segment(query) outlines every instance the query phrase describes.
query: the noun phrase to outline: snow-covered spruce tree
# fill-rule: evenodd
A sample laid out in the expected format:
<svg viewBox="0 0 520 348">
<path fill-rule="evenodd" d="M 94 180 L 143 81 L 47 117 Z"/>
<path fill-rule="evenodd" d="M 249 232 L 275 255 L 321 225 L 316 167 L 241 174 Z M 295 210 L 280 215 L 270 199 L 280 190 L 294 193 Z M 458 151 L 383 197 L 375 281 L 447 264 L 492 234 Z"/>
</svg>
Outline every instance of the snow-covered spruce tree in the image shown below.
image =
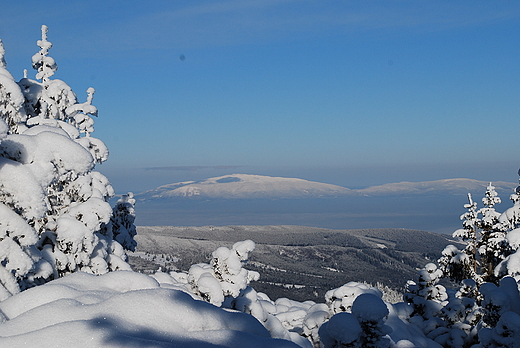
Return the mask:
<svg viewBox="0 0 520 348">
<path fill-rule="evenodd" d="M 489 183 L 483 200 L 484 207 L 480 209 L 468 194 L 469 203 L 464 206 L 468 211 L 460 217 L 463 221 L 463 229 L 458 230 L 453 234 L 467 243 L 463 251 L 452 245 L 447 246 L 438 262 L 442 271 L 437 278 L 443 277 L 462 282 L 458 291 L 450 291 L 447 299 L 437 304 L 437 310 L 434 316 L 412 315 L 409 322 L 422 329 L 426 336 L 444 347 L 503 347 L 497 342 L 507 342 L 494 336 L 514 334 L 503 331 L 505 327 L 515 329 L 515 323 L 503 321 L 499 324 L 501 317 L 510 311 L 520 315 L 520 299 L 517 282 L 520 278 L 520 254 L 517 250 L 520 243 L 520 231 L 519 226 L 520 210 L 518 192 L 512 195 L 513 206 L 501 214 L 495 211 L 494 206 L 500 201 L 493 185 Z M 432 301 L 420 298 L 431 291 L 420 290 L 422 280 L 408 288 L 405 299 L 413 305 L 415 314 L 428 306 L 416 305 Z M 434 264 L 430 266 L 431 270 L 435 268 Z M 422 296 L 417 296 L 423 291 Z"/>
<path fill-rule="evenodd" d="M 18 127 L 26 122 L 27 117 L 24 106 L 24 96 L 18 85 L 11 74 L 6 68 L 6 62 L 4 56 L 5 50 L 1 39 L 0 42 L 0 118 L 4 120 L 8 124 L 10 132 L 17 133 L 20 131 Z"/>
<path fill-rule="evenodd" d="M 510 197 L 510 198 L 514 205 L 503 212 L 498 219 L 500 224 L 508 231 L 506 235 L 507 242 L 509 243 L 510 249 L 509 251 L 510 255 L 505 258 L 494 270 L 495 276 L 500 277 L 506 276 L 508 275 L 514 277 L 517 281 L 520 281 L 520 186 L 518 186 L 515 191 Z M 520 177 L 520 169 L 518 173 Z"/>
<path fill-rule="evenodd" d="M 129 192 L 128 194 L 124 194 L 116 203 L 113 209 L 113 213 L 110 221 L 114 240 L 118 241 L 126 250 L 134 251 L 137 244 L 134 238 L 136 234 L 136 226 L 134 225 L 135 217 L 135 212 L 134 207 L 136 202 L 133 193 Z"/>
<path fill-rule="evenodd" d="M 0 301 L 30 286 L 44 282 L 53 272 L 51 264 L 42 259 L 41 252 L 34 246 L 39 242 L 38 234 L 31 224 L 44 214 L 46 209 L 45 194 L 38 182 L 34 173 L 13 160 L 0 156 Z M 7 135 L 8 127 L 4 121 L 0 119 L 0 148 L 9 136 Z"/>
<path fill-rule="evenodd" d="M 2 141 L 0 145 L 0 159 L 4 165 L 0 166 L 0 197 L 1 225 L 0 268 L 0 294 L 0 299 L 23 289 L 75 271 L 82 271 L 99 274 L 118 269 L 129 269 L 123 247 L 113 237 L 110 221 L 113 213 L 108 201 L 113 195 L 113 190 L 109 182 L 101 173 L 94 171 L 95 164 L 105 161 L 108 155 L 108 150 L 101 140 L 90 137 L 93 130 L 93 122 L 89 115 L 97 115 L 97 109 L 92 105 L 93 89 L 87 90 L 87 102 L 78 104 L 75 94 L 65 82 L 51 79 L 57 69 L 56 63 L 48 54 L 52 45 L 47 39 L 47 27 L 42 25 L 42 39 L 37 42 L 40 50 L 32 59 L 38 81 L 29 79 L 26 72 L 22 81 L 16 83 L 6 68 L 2 46 L 0 53 L 0 116 L 7 126 L 2 128 Z M 20 248 L 27 257 L 15 252 Z M 124 246 L 129 248 L 133 244 L 129 240 Z M 15 267 L 15 261 L 23 264 Z"/>
<path fill-rule="evenodd" d="M 515 205 L 502 214 L 496 211 L 494 206 L 501 202 L 494 186 L 490 183 L 482 200 L 484 207 L 477 210 L 477 205 L 468 193 L 469 203 L 464 206 L 469 210 L 461 216 L 463 223 L 463 228 L 454 232 L 453 236 L 460 239 L 467 244 L 463 251 L 449 244 L 442 252 L 443 256 L 438 260 L 440 267 L 447 277 L 455 281 L 460 281 L 464 279 L 474 279 L 479 286 L 485 282 L 492 282 L 496 284 L 505 273 L 497 274 L 497 267 L 517 249 L 509 243 L 508 236 L 516 227 L 520 211 L 520 207 L 515 200 L 517 195 L 512 196 Z"/>
<path fill-rule="evenodd" d="M 478 261 L 477 250 L 478 226 L 479 222 L 477 208 L 477 203 L 473 201 L 471 194 L 468 192 L 468 203 L 463 206 L 468 210 L 461 217 L 463 228 L 455 231 L 452 235 L 466 243 L 466 246 L 462 251 L 453 245 L 448 245 L 442 252 L 442 256 L 438 261 L 441 271 L 451 279 L 455 281 L 461 281 L 464 279 L 474 279 L 479 285 L 483 282 L 482 277 L 477 273 Z"/>
<path fill-rule="evenodd" d="M 45 192 L 37 180 L 38 176 L 32 171 L 15 161 L 0 154 L 0 301 L 32 285 L 42 282 L 52 274 L 52 266 L 41 258 L 41 254 L 35 246 L 39 239 L 33 224 L 44 214 L 48 206 L 45 197 Z M 24 96 L 11 74 L 7 71 L 4 56 L 5 50 L 0 40 L 0 145 L 2 149 L 11 136 L 7 134 L 25 129 L 23 125 L 26 120 L 26 115 L 24 107 Z"/>
<path fill-rule="evenodd" d="M 520 178 L 519 179 L 519 186 L 517 186 L 514 193 L 510 195 L 510 199 L 513 203 L 513 206 L 509 208 L 499 216 L 499 222 L 505 226 L 503 227 L 512 230 L 520 227 Z M 520 168 L 517 174 L 520 176 Z"/>
<path fill-rule="evenodd" d="M 478 225 L 480 229 L 480 237 L 477 244 L 478 250 L 480 269 L 483 280 L 490 282 L 497 283 L 499 279 L 495 274 L 495 269 L 499 263 L 512 253 L 512 249 L 506 237 L 509 226 L 499 221 L 501 214 L 496 211 L 494 207 L 497 204 L 502 203 L 492 183 L 489 183 L 486 191 L 485 196 L 482 200 L 484 207 L 479 210 L 480 218 Z"/>
</svg>

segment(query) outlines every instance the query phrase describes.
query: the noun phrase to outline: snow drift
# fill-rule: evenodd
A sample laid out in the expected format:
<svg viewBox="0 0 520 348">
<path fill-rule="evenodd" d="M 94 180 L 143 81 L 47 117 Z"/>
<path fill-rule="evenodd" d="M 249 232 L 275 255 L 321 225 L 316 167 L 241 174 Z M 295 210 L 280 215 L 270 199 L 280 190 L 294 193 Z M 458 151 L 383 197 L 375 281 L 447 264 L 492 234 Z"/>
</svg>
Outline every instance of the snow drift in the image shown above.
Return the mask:
<svg viewBox="0 0 520 348">
<path fill-rule="evenodd" d="M 199 300 L 195 300 L 188 294 L 169 284 L 161 284 L 150 276 L 128 271 L 120 271 L 97 276 L 79 272 L 44 285 L 27 290 L 0 303 L 0 314 L 4 321 L 0 326 L 0 341 L 2 346 L 9 347 L 151 347 L 165 347 L 180 346 L 188 348 L 219 347 L 299 347 L 289 341 L 272 339 L 268 331 L 251 315 L 228 311 Z"/>
</svg>

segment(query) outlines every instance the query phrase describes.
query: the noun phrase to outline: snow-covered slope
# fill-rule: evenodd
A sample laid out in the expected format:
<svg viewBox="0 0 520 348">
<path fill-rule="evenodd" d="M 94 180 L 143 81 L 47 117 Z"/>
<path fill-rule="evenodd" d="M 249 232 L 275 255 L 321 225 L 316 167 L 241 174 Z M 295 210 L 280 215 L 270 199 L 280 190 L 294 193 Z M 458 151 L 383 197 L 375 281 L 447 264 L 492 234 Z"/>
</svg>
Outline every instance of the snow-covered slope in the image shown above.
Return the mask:
<svg viewBox="0 0 520 348">
<path fill-rule="evenodd" d="M 383 196 L 429 194 L 465 194 L 469 192 L 484 194 L 488 182 L 461 178 L 419 182 L 408 182 L 392 183 L 360 189 L 351 189 L 335 185 L 310 181 L 296 178 L 273 177 L 267 176 L 244 174 L 234 174 L 198 181 L 187 181 L 161 186 L 155 189 L 140 193 L 136 197 L 143 200 L 165 199 L 179 197 L 191 197 L 237 199 L 264 198 L 308 198 L 350 196 Z M 511 193 L 516 184 L 505 182 L 492 183 L 502 195 Z"/>
<path fill-rule="evenodd" d="M 311 197 L 335 196 L 348 194 L 351 190 L 343 187 L 329 184 L 315 182 L 294 178 L 273 177 L 267 176 L 243 174 L 233 174 L 224 176 L 211 178 L 199 182 L 190 181 L 161 186 L 153 190 L 147 191 L 137 195 L 141 199 L 160 199 L 176 197 L 196 197 L 219 198 L 288 198 Z"/>
</svg>

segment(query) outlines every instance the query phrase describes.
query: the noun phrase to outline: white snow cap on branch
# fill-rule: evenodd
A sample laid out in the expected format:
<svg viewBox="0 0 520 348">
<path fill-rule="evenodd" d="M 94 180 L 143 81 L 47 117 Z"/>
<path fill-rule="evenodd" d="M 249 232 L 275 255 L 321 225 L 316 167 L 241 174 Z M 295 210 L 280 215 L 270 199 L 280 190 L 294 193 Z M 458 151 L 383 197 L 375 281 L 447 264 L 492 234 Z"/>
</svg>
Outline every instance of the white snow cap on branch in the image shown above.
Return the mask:
<svg viewBox="0 0 520 348">
<path fill-rule="evenodd" d="M 48 27 L 46 25 L 42 25 L 41 29 L 42 35 L 42 39 L 37 41 L 37 45 L 42 49 L 32 57 L 33 68 L 38 71 L 36 78 L 46 82 L 48 78 L 52 76 L 58 68 L 54 59 L 48 56 L 48 52 L 52 47 L 52 43 L 47 40 Z"/>
</svg>

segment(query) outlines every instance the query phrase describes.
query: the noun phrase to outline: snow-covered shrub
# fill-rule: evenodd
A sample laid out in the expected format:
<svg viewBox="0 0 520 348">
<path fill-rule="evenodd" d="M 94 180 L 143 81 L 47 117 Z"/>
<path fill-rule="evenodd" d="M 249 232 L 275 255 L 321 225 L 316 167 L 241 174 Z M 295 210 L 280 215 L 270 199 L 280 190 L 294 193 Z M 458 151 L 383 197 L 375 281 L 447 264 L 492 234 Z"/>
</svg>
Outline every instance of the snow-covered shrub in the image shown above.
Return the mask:
<svg viewBox="0 0 520 348">
<path fill-rule="evenodd" d="M 324 348 L 351 347 L 361 347 L 361 340 L 362 328 L 355 316 L 351 313 L 344 312 L 340 312 L 329 318 L 331 319 L 322 325 L 319 330 L 319 337 Z"/>
<path fill-rule="evenodd" d="M 361 339 L 362 347 L 387 348 L 390 346 L 390 339 L 385 336 L 389 334 L 393 331 L 389 326 L 385 325 L 385 321 L 389 313 L 387 306 L 381 298 L 371 293 L 364 293 L 357 297 L 352 306 L 352 313 L 358 320 L 362 329 L 362 334 Z"/>
<path fill-rule="evenodd" d="M 506 311 L 501 316 L 494 328 L 484 328 L 479 331 L 480 344 L 474 347 L 495 348 L 501 347 L 504 348 L 514 348 L 519 346 L 520 338 L 520 315 L 514 312 Z"/>
<path fill-rule="evenodd" d="M 370 287 L 373 287 L 381 291 L 383 300 L 388 303 L 397 303 L 402 301 L 403 299 L 403 292 L 396 289 L 390 287 L 380 282 L 376 282 L 376 284 L 374 285 L 370 283 L 366 282 L 362 283 L 365 284 Z"/>
<path fill-rule="evenodd" d="M 368 286 L 367 284 L 355 282 L 350 282 L 340 287 L 327 291 L 325 295 L 325 299 L 328 306 L 329 306 L 329 310 L 332 315 L 342 312 L 350 312 L 353 303 L 358 296 L 364 293 L 371 293 L 381 298 L 383 293 L 378 289 L 373 287 Z"/>
<path fill-rule="evenodd" d="M 319 348 L 320 344 L 319 330 L 323 323 L 324 323 L 330 319 L 330 314 L 329 309 L 327 305 L 322 303 L 318 303 L 310 307 L 303 321 L 303 327 L 302 336 L 310 340 L 314 347 Z"/>
<path fill-rule="evenodd" d="M 256 318 L 262 323 L 266 323 L 268 321 L 269 317 L 276 313 L 276 307 L 273 301 L 270 300 L 266 294 L 259 295 L 252 287 L 248 286 L 240 292 L 239 296 L 235 298 L 228 297 L 226 302 L 223 303 L 223 307 L 233 309 L 250 314 Z"/>
<path fill-rule="evenodd" d="M 389 311 L 385 324 L 391 327 L 392 331 L 389 335 L 392 338 L 391 347 L 396 348 L 404 347 L 405 348 L 413 347 L 430 348 L 440 348 L 441 346 L 432 340 L 426 337 L 420 328 L 409 321 L 413 309 L 409 304 L 402 302 L 398 303 L 392 304 L 387 303 L 387 307 Z"/>
<path fill-rule="evenodd" d="M 509 311 L 513 311 L 520 315 L 520 296 L 517 284 L 513 277 L 505 277 L 500 280 L 499 286 L 492 283 L 485 283 L 479 288 L 483 298 L 481 305 L 484 313 L 483 322 L 489 327 L 495 327 L 503 313 Z"/>
<path fill-rule="evenodd" d="M 448 297 L 445 287 L 439 284 L 437 284 L 442 277 L 443 273 L 434 263 L 428 263 L 423 269 L 419 271 L 417 282 L 409 281 L 406 287 L 406 291 L 404 296 L 404 300 L 412 305 L 413 309 L 412 317 L 422 318 L 424 320 L 428 320 L 438 315 L 444 302 Z"/>
<path fill-rule="evenodd" d="M 387 306 L 381 298 L 374 294 L 365 292 L 356 297 L 351 308 L 353 313 L 341 312 L 336 314 L 331 317 L 329 321 L 322 324 L 319 330 L 319 336 L 323 345 L 325 348 L 342 347 L 369 347 L 386 348 L 390 347 L 391 341 L 387 336 L 392 330 L 390 327 L 385 325 L 384 322 L 389 313 Z"/>
<path fill-rule="evenodd" d="M 220 247 L 212 253 L 213 259 L 212 257 L 211 264 L 214 275 L 221 285 L 224 296 L 237 297 L 241 290 L 245 289 L 250 282 L 259 278 L 259 273 L 254 271 L 250 271 L 242 267 L 248 261 L 249 255 L 255 248 L 255 243 L 250 240 L 243 241 L 234 243 L 231 249 L 224 247 Z"/>
<path fill-rule="evenodd" d="M 269 298 L 266 294 L 258 293 L 252 288 L 248 286 L 240 292 L 239 296 L 235 298 L 227 297 L 222 307 L 237 310 L 241 312 L 250 314 L 256 318 L 270 333 L 273 338 L 279 338 L 291 341 L 296 342 L 302 347 L 311 348 L 310 342 L 306 340 L 297 333 L 288 331 L 288 329 L 276 315 L 285 313 L 289 308 L 285 306 L 281 306 Z M 287 320 L 285 324 L 287 325 Z"/>
<path fill-rule="evenodd" d="M 97 116 L 97 109 L 91 104 L 94 91 L 91 87 L 87 92 L 87 103 L 78 103 L 75 93 L 65 82 L 51 78 L 57 69 L 56 61 L 48 55 L 52 45 L 47 39 L 48 28 L 42 25 L 42 39 L 37 41 L 40 51 L 32 57 L 33 68 L 37 70 L 36 80 L 29 79 L 26 72 L 23 79 L 17 83 L 6 69 L 3 47 L 0 43 L 0 229 L 2 237 L 0 249 L 0 300 L 21 290 L 73 272 L 82 271 L 94 274 L 102 274 L 112 270 L 130 269 L 123 249 L 136 247 L 131 230 L 124 234 L 117 223 L 114 232 L 110 223 L 113 213 L 108 201 L 115 194 L 107 178 L 94 170 L 95 164 L 105 161 L 108 155 L 108 150 L 101 140 L 89 136 L 94 130 L 90 115 Z M 131 228 L 131 224 L 126 223 L 125 228 Z M 124 242 L 122 247 L 117 240 Z"/>
<path fill-rule="evenodd" d="M 188 281 L 191 286 L 192 291 L 202 299 L 219 307 L 224 301 L 224 295 L 220 283 L 214 275 L 212 267 L 208 264 L 200 263 L 191 266 L 188 273 Z"/>
<path fill-rule="evenodd" d="M 214 304 L 220 307 L 226 296 L 233 298 L 239 296 L 240 292 L 245 289 L 252 280 L 257 280 L 260 275 L 256 272 L 247 270 L 242 266 L 247 262 L 250 252 L 254 250 L 255 246 L 254 242 L 250 240 L 236 242 L 231 249 L 224 247 L 220 247 L 212 253 L 213 258 L 209 264 L 199 264 L 193 265 L 188 272 L 188 281 L 191 285 L 194 293 L 200 296 L 205 300 Z"/>
<path fill-rule="evenodd" d="M 448 302 L 441 310 L 441 317 L 444 321 L 444 326 L 440 327 L 435 333 L 431 333 L 428 337 L 433 338 L 436 342 L 441 344 L 446 347 L 457 347 L 470 346 L 476 342 L 478 329 L 481 324 L 481 320 L 483 316 L 482 308 L 478 306 L 474 299 L 466 297 L 452 297 Z"/>
<path fill-rule="evenodd" d="M 403 297 L 405 301 L 411 306 L 412 310 L 409 320 L 411 323 L 421 329 L 427 337 L 437 342 L 445 340 L 451 330 L 447 327 L 446 322 L 442 320 L 442 309 L 448 302 L 448 295 L 445 287 L 437 283 L 443 277 L 443 273 L 434 263 L 428 263 L 418 274 L 418 279 L 415 281 L 409 281 L 406 287 L 406 291 Z"/>
<path fill-rule="evenodd" d="M 266 295 L 256 291 L 248 285 L 253 280 L 257 280 L 260 275 L 256 272 L 247 270 L 243 268 L 255 246 L 254 242 L 249 240 L 234 243 L 231 249 L 226 247 L 220 247 L 212 253 L 212 259 L 209 264 L 201 263 L 192 265 L 187 273 L 177 272 L 170 272 L 170 277 L 179 283 L 184 284 L 190 293 L 195 297 L 215 305 L 249 314 L 256 318 L 270 333 L 272 337 L 291 341 L 304 348 L 312 348 L 311 342 L 301 335 L 303 331 L 303 322 L 308 310 L 315 302 L 301 303 L 287 299 L 280 299 L 273 301 Z M 160 278 L 165 278 L 163 273 Z"/>
</svg>

